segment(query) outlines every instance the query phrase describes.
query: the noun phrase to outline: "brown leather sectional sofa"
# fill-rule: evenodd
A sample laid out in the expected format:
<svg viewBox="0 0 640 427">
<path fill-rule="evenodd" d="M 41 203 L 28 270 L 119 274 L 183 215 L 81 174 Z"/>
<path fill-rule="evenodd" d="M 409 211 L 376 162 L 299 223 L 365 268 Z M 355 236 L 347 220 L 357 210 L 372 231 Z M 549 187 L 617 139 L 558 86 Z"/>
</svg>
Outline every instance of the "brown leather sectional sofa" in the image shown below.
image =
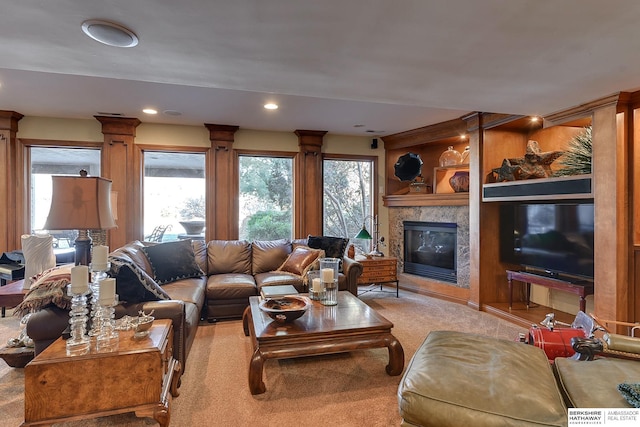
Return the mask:
<svg viewBox="0 0 640 427">
<path fill-rule="evenodd" d="M 249 296 L 258 295 L 261 286 L 292 284 L 300 293 L 306 290 L 301 278 L 289 273 L 276 271 L 285 261 L 296 247 L 307 245 L 307 239 L 264 241 L 212 241 L 208 242 L 192 241 L 191 245 L 197 265 L 203 274 L 194 277 L 184 278 L 160 285 L 161 290 L 167 294 L 169 299 L 149 301 L 121 302 L 116 308 L 116 319 L 126 315 L 137 316 L 140 310 L 146 313 L 153 311 L 154 318 L 171 319 L 174 329 L 174 356 L 181 362 L 183 373 L 186 366 L 187 356 L 194 341 L 197 328 L 202 319 L 214 320 L 240 317 L 248 303 Z M 27 334 L 34 340 L 36 355 L 63 334 L 68 325 L 69 312 L 52 304 L 32 314 L 27 324 Z M 154 270 L 143 248 L 150 244 L 134 241 L 112 252 L 109 256 L 127 260 L 153 279 Z M 362 272 L 362 265 L 352 259 L 343 257 L 343 272 L 339 278 L 339 289 L 357 294 L 357 279 Z"/>
</svg>

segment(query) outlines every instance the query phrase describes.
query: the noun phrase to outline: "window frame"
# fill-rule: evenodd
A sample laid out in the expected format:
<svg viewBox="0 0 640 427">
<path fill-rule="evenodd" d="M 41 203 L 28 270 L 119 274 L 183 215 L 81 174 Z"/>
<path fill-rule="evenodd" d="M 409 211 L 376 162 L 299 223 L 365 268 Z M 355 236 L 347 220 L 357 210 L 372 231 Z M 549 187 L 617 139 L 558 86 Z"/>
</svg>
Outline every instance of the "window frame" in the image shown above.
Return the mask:
<svg viewBox="0 0 640 427">
<path fill-rule="evenodd" d="M 291 235 L 293 240 L 295 237 L 297 211 L 300 209 L 297 205 L 296 194 L 296 159 L 300 152 L 278 151 L 252 150 L 250 149 L 234 149 L 234 175 L 233 188 L 236 202 L 234 216 L 236 235 L 239 238 L 240 196 L 239 179 L 240 181 L 240 156 L 280 158 L 287 158 L 291 160 L 292 164 L 292 174 L 291 178 L 292 184 L 292 202 Z"/>
<path fill-rule="evenodd" d="M 16 194 L 16 229 L 21 230 L 21 234 L 31 234 L 31 183 L 31 147 L 44 148 L 65 148 L 88 149 L 95 149 L 100 151 L 100 174 L 102 177 L 105 166 L 105 154 L 103 148 L 104 143 L 101 141 L 80 141 L 58 140 L 38 139 L 18 138 L 19 149 L 17 151 L 17 187 L 23 189 Z"/>
<path fill-rule="evenodd" d="M 210 232 L 214 223 L 214 209 L 212 206 L 214 198 L 210 196 L 210 192 L 213 187 L 213 174 L 211 172 L 211 147 L 175 146 L 148 144 L 136 144 L 138 163 L 140 169 L 139 176 L 140 184 L 139 182 L 140 194 L 139 203 L 140 229 L 139 231 L 140 239 L 144 239 L 144 187 L 145 167 L 144 162 L 145 152 L 180 153 L 204 153 L 205 161 L 204 169 L 205 189 L 205 241 L 210 241 Z"/>
<path fill-rule="evenodd" d="M 379 190 L 378 186 L 379 181 L 378 170 L 378 156 L 347 154 L 339 154 L 323 153 L 322 160 L 322 192 L 324 195 L 324 164 L 325 160 L 350 161 L 367 161 L 372 163 L 372 185 L 373 187 L 371 193 L 371 218 L 367 217 L 370 221 L 371 228 L 368 229 L 373 231 L 373 218 L 378 215 L 379 201 Z M 325 221 L 324 214 L 324 205 L 322 211 L 322 219 L 323 235 L 324 233 L 324 225 Z M 354 236 L 346 236 L 351 239 Z"/>
</svg>

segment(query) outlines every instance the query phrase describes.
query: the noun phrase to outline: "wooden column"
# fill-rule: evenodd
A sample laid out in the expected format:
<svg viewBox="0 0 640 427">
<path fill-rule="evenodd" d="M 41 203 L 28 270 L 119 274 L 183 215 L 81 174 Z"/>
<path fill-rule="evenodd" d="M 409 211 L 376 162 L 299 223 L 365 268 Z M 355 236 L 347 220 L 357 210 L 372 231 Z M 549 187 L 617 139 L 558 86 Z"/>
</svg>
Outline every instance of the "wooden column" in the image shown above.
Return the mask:
<svg viewBox="0 0 640 427">
<path fill-rule="evenodd" d="M 21 194 L 16 187 L 17 179 L 16 178 L 18 160 L 23 156 L 18 156 L 17 149 L 16 135 L 18 130 L 18 121 L 24 116 L 14 111 L 0 111 L 0 167 L 2 171 L 0 174 L 0 202 L 2 207 L 0 209 L 0 252 L 4 252 L 20 248 L 21 243 L 20 240 L 21 230 L 17 227 L 18 211 L 23 212 L 23 205 L 18 206 L 18 202 L 22 204 L 22 200 L 18 200 L 18 194 Z"/>
<path fill-rule="evenodd" d="M 321 150 L 326 131 L 296 130 L 295 132 L 299 140 L 299 152 L 296 156 L 295 162 L 294 227 L 294 237 L 303 238 L 309 235 L 322 235 L 323 231 L 323 168 Z"/>
<path fill-rule="evenodd" d="M 632 321 L 629 311 L 629 289 L 633 286 L 629 279 L 629 273 L 631 264 L 630 251 L 632 240 L 629 226 L 631 219 L 629 208 L 630 185 L 629 146 L 628 125 L 629 115 L 625 108 L 623 99 L 613 99 L 610 104 L 594 109 L 592 134 L 593 142 L 593 163 L 592 167 L 594 195 L 596 230 L 594 238 L 595 256 L 594 282 L 595 286 L 594 309 L 596 315 L 603 319 L 623 321 Z"/>
<path fill-rule="evenodd" d="M 112 180 L 112 191 L 117 192 L 117 228 L 110 230 L 108 234 L 109 247 L 116 248 L 122 246 L 132 240 L 143 238 L 142 221 L 142 204 L 141 185 L 142 179 L 141 160 L 134 149 L 136 128 L 141 122 L 136 118 L 123 118 L 99 116 L 94 116 L 102 125 L 102 132 L 104 136 L 104 144 L 102 152 L 102 176 Z"/>
<path fill-rule="evenodd" d="M 206 203 L 206 241 L 213 240 L 222 240 L 237 239 L 239 235 L 238 214 L 238 175 L 234 168 L 234 155 L 233 150 L 234 134 L 240 127 L 230 125 L 204 124 L 210 133 L 210 139 L 212 148 L 209 152 L 207 160 Z"/>
</svg>

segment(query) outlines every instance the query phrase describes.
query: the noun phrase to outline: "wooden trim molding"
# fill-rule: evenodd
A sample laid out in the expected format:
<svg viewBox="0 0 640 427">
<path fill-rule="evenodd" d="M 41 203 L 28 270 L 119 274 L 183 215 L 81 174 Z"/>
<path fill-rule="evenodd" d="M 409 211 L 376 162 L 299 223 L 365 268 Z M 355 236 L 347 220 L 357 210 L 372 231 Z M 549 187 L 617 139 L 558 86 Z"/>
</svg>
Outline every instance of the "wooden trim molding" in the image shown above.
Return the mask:
<svg viewBox="0 0 640 427">
<path fill-rule="evenodd" d="M 238 174 L 234 162 L 233 146 L 235 134 L 239 128 L 238 126 L 214 124 L 203 124 L 209 131 L 209 137 L 212 148 L 208 157 L 207 165 L 209 173 L 206 186 L 207 196 L 206 219 L 207 223 L 206 236 L 207 241 L 215 239 L 220 240 L 237 239 L 239 234 L 238 215 L 239 210 L 237 193 L 238 189 L 237 178 Z"/>
<path fill-rule="evenodd" d="M 312 234 L 321 236 L 323 226 L 322 215 L 323 211 L 322 200 L 322 162 L 321 149 L 326 131 L 296 130 L 295 133 L 298 137 L 299 145 L 299 153 L 295 156 L 294 166 L 295 170 L 294 175 L 295 179 L 294 194 L 294 238 L 302 238 Z"/>
<path fill-rule="evenodd" d="M 448 138 L 458 139 L 467 132 L 467 125 L 465 121 L 460 118 L 451 120 L 419 128 L 382 137 L 384 144 L 386 150 L 404 148 L 436 141 L 446 140 Z"/>
<path fill-rule="evenodd" d="M 14 111 L 0 111 L 0 164 L 3 172 L 0 173 L 0 202 L 4 208 L 0 210 L 0 243 L 0 251 L 3 252 L 17 248 L 19 248 L 21 231 L 21 227 L 16 227 L 19 216 L 17 214 L 17 203 L 20 201 L 18 197 L 17 188 L 14 181 L 17 171 L 17 160 L 18 162 L 16 136 L 18 129 L 18 123 L 23 117 L 23 115 Z"/>
<path fill-rule="evenodd" d="M 100 116 L 94 116 L 102 125 L 102 132 L 104 136 L 104 142 L 102 152 L 102 176 L 112 180 L 112 191 L 117 192 L 119 199 L 117 215 L 117 228 L 108 231 L 108 242 L 111 247 L 121 247 L 133 238 L 142 239 L 143 235 L 141 214 L 142 210 L 141 179 L 142 173 L 138 154 L 134 149 L 135 144 L 136 128 L 141 122 L 138 118 L 119 118 Z"/>
</svg>

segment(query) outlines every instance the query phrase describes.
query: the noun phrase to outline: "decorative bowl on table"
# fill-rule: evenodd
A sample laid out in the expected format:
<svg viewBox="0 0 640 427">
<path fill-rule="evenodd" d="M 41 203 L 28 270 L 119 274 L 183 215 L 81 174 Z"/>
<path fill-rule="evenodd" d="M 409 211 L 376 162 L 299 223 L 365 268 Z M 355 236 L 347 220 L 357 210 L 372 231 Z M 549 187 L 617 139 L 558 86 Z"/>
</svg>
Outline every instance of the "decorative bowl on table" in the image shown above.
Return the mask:
<svg viewBox="0 0 640 427">
<path fill-rule="evenodd" d="M 266 299 L 260 302 L 259 308 L 274 320 L 281 323 L 290 322 L 304 315 L 310 305 L 309 300 L 303 297 L 295 296 L 286 296 L 272 299 Z"/>
</svg>

